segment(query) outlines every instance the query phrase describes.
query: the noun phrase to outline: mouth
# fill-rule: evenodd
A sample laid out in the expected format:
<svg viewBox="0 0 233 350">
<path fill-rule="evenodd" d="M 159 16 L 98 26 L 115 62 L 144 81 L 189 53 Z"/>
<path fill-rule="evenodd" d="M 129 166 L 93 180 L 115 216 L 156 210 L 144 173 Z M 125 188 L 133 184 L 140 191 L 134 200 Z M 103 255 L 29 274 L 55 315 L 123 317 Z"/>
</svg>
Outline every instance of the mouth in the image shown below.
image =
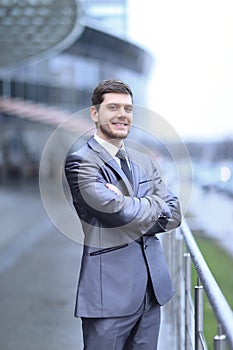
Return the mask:
<svg viewBox="0 0 233 350">
<path fill-rule="evenodd" d="M 128 123 L 126 122 L 112 122 L 113 125 L 117 127 L 124 127 L 128 126 Z"/>
<path fill-rule="evenodd" d="M 126 123 L 112 123 L 112 126 L 115 131 L 122 132 L 126 132 L 128 129 L 128 124 Z"/>
</svg>

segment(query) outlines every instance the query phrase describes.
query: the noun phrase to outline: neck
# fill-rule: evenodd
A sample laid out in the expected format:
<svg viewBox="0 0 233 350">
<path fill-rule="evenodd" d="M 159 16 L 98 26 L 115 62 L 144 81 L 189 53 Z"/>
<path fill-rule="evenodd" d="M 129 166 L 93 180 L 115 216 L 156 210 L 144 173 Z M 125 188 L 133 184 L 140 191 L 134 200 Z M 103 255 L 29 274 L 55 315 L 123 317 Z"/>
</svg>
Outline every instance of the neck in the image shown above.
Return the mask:
<svg viewBox="0 0 233 350">
<path fill-rule="evenodd" d="M 108 142 L 117 147 L 118 148 L 120 148 L 123 144 L 123 139 L 116 138 L 112 138 L 102 137 L 102 135 L 99 135 L 98 132 L 96 133 L 98 137 L 102 139 L 103 141 Z"/>
<path fill-rule="evenodd" d="M 107 141 L 109 142 L 115 146 L 119 148 L 123 145 L 123 140 L 121 139 L 111 139 Z"/>
</svg>

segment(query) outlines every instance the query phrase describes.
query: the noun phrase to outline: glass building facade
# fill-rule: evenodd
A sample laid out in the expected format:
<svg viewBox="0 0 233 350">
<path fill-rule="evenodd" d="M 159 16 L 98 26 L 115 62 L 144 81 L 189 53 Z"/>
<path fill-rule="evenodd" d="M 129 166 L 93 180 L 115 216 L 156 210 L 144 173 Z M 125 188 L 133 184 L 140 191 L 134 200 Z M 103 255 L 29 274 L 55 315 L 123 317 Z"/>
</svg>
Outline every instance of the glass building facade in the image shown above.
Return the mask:
<svg viewBox="0 0 233 350">
<path fill-rule="evenodd" d="M 9 35 L 4 35 L 5 41 L 1 40 L 1 52 L 5 52 L 0 61 L 0 158 L 0 168 L 7 172 L 5 164 L 11 164 L 10 150 L 18 149 L 25 158 L 38 164 L 45 137 L 55 127 L 57 123 L 45 123 L 43 118 L 37 119 L 18 118 L 20 114 L 17 110 L 17 103 L 29 102 L 34 104 L 33 108 L 41 105 L 73 113 L 90 105 L 90 96 L 97 83 L 103 79 L 121 79 L 130 84 L 134 92 L 135 104 L 146 105 L 146 92 L 148 73 L 150 69 L 151 57 L 147 52 L 127 39 L 127 31 L 128 21 L 126 0 L 103 1 L 75 0 L 42 0 L 6 1 L 0 0 L 0 26 L 1 32 Z M 9 105 L 6 109 L 3 105 L 7 100 Z M 30 158 L 27 153 L 34 153 Z"/>
</svg>

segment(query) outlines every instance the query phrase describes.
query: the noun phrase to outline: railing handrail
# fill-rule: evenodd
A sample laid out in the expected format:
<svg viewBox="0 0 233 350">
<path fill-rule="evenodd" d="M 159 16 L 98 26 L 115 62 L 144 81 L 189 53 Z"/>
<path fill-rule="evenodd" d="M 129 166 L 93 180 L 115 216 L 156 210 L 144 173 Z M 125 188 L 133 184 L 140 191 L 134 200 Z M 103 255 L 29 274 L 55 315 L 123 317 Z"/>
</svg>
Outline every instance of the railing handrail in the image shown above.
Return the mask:
<svg viewBox="0 0 233 350">
<path fill-rule="evenodd" d="M 218 321 L 221 325 L 227 337 L 228 342 L 233 350 L 233 313 L 222 292 L 214 278 L 196 243 L 194 238 L 188 225 L 184 219 L 180 227 L 181 232 L 183 235 L 193 263 L 200 279 L 209 301 L 212 307 L 216 317 Z"/>
</svg>

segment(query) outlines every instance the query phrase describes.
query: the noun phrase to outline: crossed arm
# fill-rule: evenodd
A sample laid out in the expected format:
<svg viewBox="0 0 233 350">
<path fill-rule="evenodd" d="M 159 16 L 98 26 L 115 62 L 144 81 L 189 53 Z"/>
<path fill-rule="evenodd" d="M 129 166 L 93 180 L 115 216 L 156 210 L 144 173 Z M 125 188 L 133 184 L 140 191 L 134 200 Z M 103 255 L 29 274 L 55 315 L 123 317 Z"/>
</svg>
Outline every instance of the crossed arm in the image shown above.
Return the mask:
<svg viewBox="0 0 233 350">
<path fill-rule="evenodd" d="M 179 204 L 177 198 L 168 191 L 164 190 L 164 185 L 159 185 L 159 179 L 155 177 L 155 182 L 158 182 L 157 187 L 162 189 L 162 195 L 159 189 L 156 194 L 145 195 L 145 197 L 139 198 L 122 195 L 120 189 L 107 181 L 98 170 L 100 170 L 98 162 L 94 162 L 87 158 L 80 161 L 80 158 L 75 155 L 70 155 L 66 162 L 66 175 L 72 194 L 74 204 L 81 220 L 91 223 L 94 217 L 100 220 L 101 224 L 113 226 L 111 227 L 123 226 L 127 229 L 134 231 L 137 230 L 144 234 L 168 231 L 178 226 L 181 221 L 181 217 Z"/>
<path fill-rule="evenodd" d="M 169 225 L 169 220 L 171 220 L 172 216 L 172 214 L 168 215 L 170 216 L 165 215 L 164 216 L 162 212 L 155 224 L 147 231 L 147 235 L 151 233 L 152 234 L 164 232 L 172 229 L 179 226 L 179 219 L 177 222 L 178 224 L 176 225 L 175 226 L 173 222 L 173 226 Z M 105 186 L 110 190 L 117 194 L 118 195 L 122 195 L 122 193 L 118 187 L 112 184 L 108 183 Z M 179 217 L 179 212 L 178 215 Z"/>
</svg>

